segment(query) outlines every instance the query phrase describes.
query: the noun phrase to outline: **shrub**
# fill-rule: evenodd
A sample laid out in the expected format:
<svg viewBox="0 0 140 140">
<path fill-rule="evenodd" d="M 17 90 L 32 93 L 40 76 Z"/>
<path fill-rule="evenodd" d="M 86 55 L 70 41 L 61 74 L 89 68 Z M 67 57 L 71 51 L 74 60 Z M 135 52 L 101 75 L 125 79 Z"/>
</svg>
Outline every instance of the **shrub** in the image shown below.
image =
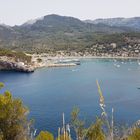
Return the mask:
<svg viewBox="0 0 140 140">
<path fill-rule="evenodd" d="M 37 137 L 36 136 L 36 140 L 54 140 L 54 137 L 50 132 L 46 131 L 41 131 Z"/>
<path fill-rule="evenodd" d="M 0 140 L 27 140 L 29 139 L 28 134 L 28 128 L 30 125 L 30 121 L 27 120 L 28 109 L 25 107 L 20 99 L 16 99 L 12 97 L 11 93 L 8 91 L 6 91 L 2 94 L 0 94 Z M 1 82 L 0 87 L 4 86 Z"/>
</svg>

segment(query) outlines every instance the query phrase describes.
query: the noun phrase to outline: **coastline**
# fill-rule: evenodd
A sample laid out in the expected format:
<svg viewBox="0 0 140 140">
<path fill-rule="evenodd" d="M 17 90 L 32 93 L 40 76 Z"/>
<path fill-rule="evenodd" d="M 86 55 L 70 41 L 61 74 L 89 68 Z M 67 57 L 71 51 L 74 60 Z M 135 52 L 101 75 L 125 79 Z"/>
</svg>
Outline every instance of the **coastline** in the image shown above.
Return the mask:
<svg viewBox="0 0 140 140">
<path fill-rule="evenodd" d="M 138 59 L 139 61 L 140 57 L 140 56 L 138 57 L 129 57 L 115 56 L 112 57 L 108 56 L 110 57 L 106 56 L 66 56 L 62 57 L 47 57 L 50 59 Z"/>
<path fill-rule="evenodd" d="M 113 56 L 60 56 L 62 55 L 54 56 L 48 56 L 45 54 L 41 54 L 37 55 L 33 54 L 32 57 L 32 61 L 33 59 L 35 69 L 43 67 L 63 67 L 76 66 L 77 64 L 71 62 L 67 63 L 56 63 L 59 62 L 61 60 L 71 60 L 71 61 L 75 60 L 79 61 L 83 59 L 118 59 L 125 60 L 129 59 L 134 60 L 140 60 L 140 57 L 129 57 L 115 56 L 111 57 Z M 36 61 L 38 60 L 36 59 L 40 59 L 41 61 L 40 63 Z"/>
<path fill-rule="evenodd" d="M 6 57 L 1 57 L 0 62 L 0 70 L 6 70 L 13 71 L 11 70 L 22 72 L 29 73 L 33 72 L 37 69 L 44 67 L 73 67 L 77 65 L 74 61 L 79 61 L 85 59 L 118 59 L 125 60 L 129 59 L 134 60 L 140 60 L 140 57 L 136 57 L 112 56 L 65 56 L 61 55 L 51 56 L 48 54 L 28 54 L 26 55 L 30 55 L 32 59 L 31 58 L 31 63 L 26 64 L 23 62 L 17 62 L 13 60 L 9 59 Z M 69 61 L 66 63 L 60 62 L 62 61 Z M 39 60 L 41 61 L 38 61 Z"/>
</svg>

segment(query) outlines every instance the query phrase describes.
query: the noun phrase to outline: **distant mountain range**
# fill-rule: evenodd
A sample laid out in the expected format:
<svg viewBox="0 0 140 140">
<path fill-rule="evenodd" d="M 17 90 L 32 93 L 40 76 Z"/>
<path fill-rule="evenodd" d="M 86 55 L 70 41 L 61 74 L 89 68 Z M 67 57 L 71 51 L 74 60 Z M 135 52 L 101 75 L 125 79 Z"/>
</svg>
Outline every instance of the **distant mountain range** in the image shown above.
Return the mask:
<svg viewBox="0 0 140 140">
<path fill-rule="evenodd" d="M 116 34 L 139 33 L 140 31 L 140 18 L 138 17 L 125 19 L 125 18 L 100 19 L 94 20 L 90 20 L 82 21 L 76 18 L 71 17 L 61 16 L 53 14 L 54 15 L 48 15 L 38 19 L 28 21 L 20 26 L 16 26 L 12 27 L 5 25 L 0 25 L 0 47 L 9 48 L 17 50 L 34 51 L 38 51 L 59 50 L 77 50 L 82 49 L 86 47 L 90 47 L 94 43 L 102 41 L 103 36 L 109 36 L 109 40 L 112 34 Z"/>
<path fill-rule="evenodd" d="M 131 18 L 111 18 L 103 19 L 89 20 L 85 20 L 86 23 L 99 24 L 103 24 L 111 26 L 122 27 L 130 27 L 131 28 L 140 30 L 140 17 L 135 17 Z"/>
</svg>

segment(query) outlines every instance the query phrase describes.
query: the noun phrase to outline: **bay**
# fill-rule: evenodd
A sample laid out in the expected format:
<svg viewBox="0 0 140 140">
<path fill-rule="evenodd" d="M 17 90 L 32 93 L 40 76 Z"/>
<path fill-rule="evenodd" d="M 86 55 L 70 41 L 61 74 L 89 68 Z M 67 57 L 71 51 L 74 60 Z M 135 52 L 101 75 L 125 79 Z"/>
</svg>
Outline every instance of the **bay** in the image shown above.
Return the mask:
<svg viewBox="0 0 140 140">
<path fill-rule="evenodd" d="M 27 74 L 28 73 L 8 72 L 0 71 L 0 81 L 5 83 L 5 87 L 3 90 L 7 89 L 11 91 L 14 97 L 21 98 L 26 106 L 30 109 L 30 113 L 29 117 L 35 119 L 35 127 L 38 131 L 43 130 L 47 130 L 53 132 L 56 136 L 58 127 L 62 126 L 62 114 L 64 111 L 65 115 L 66 122 L 70 122 L 70 113 L 75 105 L 76 106 L 79 107 L 81 112 L 80 117 L 85 120 L 89 124 L 95 120 L 96 116 L 100 116 L 101 110 L 99 104 L 99 97 L 96 84 L 96 80 L 97 78 L 102 89 L 105 99 L 106 109 L 110 115 L 112 106 L 115 110 L 114 115 L 115 122 L 119 124 L 131 124 L 140 119 L 140 66 L 136 60 L 123 60 L 103 59 L 89 59 L 87 60 L 82 60 L 80 66 L 73 67 L 49 68 L 42 68 L 37 70 L 33 73 Z"/>
</svg>

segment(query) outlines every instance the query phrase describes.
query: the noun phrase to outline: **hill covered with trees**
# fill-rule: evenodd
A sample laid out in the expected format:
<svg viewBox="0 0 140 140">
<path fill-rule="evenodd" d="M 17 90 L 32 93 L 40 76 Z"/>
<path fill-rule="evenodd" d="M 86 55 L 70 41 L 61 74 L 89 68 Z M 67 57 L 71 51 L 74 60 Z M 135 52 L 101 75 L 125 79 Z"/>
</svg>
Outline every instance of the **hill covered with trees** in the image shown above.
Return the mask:
<svg viewBox="0 0 140 140">
<path fill-rule="evenodd" d="M 124 26 L 108 25 L 104 23 L 96 23 L 96 24 L 89 22 L 82 21 L 76 18 L 56 15 L 48 15 L 43 17 L 42 18 L 27 22 L 20 26 L 16 26 L 12 27 L 4 25 L 0 25 L 0 47 L 3 48 L 8 48 L 13 50 L 17 50 L 29 52 L 39 52 L 58 51 L 62 50 L 71 51 L 82 51 L 87 49 L 88 51 L 93 50 L 93 45 L 97 45 L 100 44 L 104 45 L 105 49 L 102 51 L 108 51 L 107 47 L 109 43 L 116 43 L 117 47 L 119 50 L 121 45 L 129 46 L 129 44 L 128 40 L 133 40 L 130 45 L 132 45 L 132 48 L 137 49 L 134 45 L 138 46 L 140 37 L 140 30 L 135 28 L 134 27 L 134 26 L 129 27 L 125 25 Z M 97 50 L 100 50 L 100 47 L 98 47 Z M 139 20 L 137 20 L 137 23 L 139 23 Z M 128 39 L 127 41 L 126 39 L 127 37 Z"/>
</svg>

